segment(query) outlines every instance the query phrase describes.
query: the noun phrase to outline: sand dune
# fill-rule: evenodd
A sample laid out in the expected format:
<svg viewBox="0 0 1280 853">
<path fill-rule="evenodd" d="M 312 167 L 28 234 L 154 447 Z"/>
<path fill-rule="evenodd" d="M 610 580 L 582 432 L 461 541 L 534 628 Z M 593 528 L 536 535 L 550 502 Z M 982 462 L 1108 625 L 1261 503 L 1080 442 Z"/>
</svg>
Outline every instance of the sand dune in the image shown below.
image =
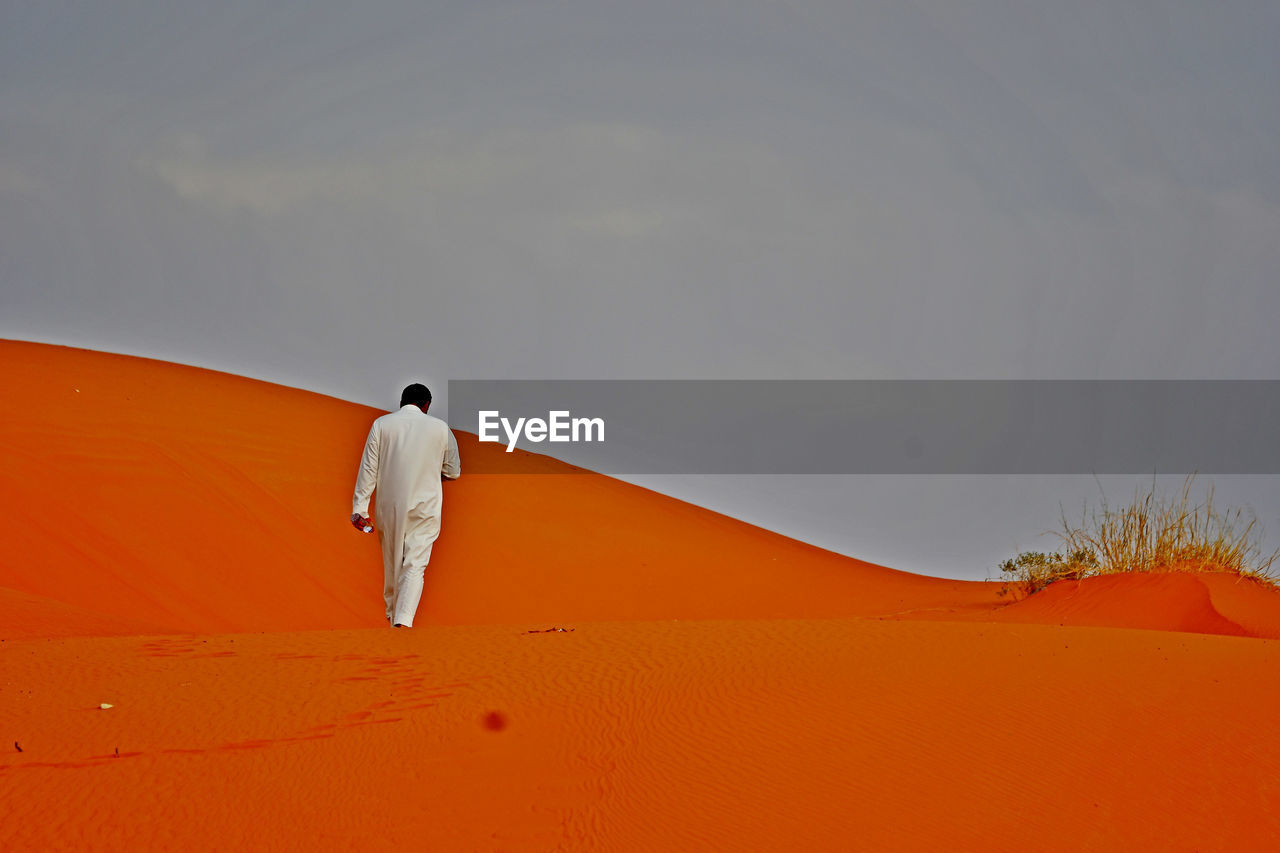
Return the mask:
<svg viewBox="0 0 1280 853">
<path fill-rule="evenodd" d="M 3 586 L 170 630 L 186 632 L 376 627 L 382 625 L 379 556 L 374 536 L 362 537 L 346 523 L 356 466 L 370 422 L 380 411 L 305 392 L 194 368 L 59 347 L 0 341 L 6 371 L 0 379 L 0 444 L 8 448 L 0 482 L 11 497 L 10 514 L 24 520 L 11 531 Z M 423 624 L 501 623 L 524 620 L 722 618 L 870 615 L 917 608 L 995 602 L 990 586 L 915 576 L 837 555 L 634 486 L 592 473 L 465 475 L 467 461 L 504 450 L 459 432 L 464 477 L 447 485 L 444 532 L 436 547 L 420 614 Z M 533 469 L 577 471 L 545 457 L 523 454 Z"/>
<path fill-rule="evenodd" d="M 1104 627 L 1120 627 L 1273 638 L 1280 638 L 1276 617 L 1280 612 L 1280 592 L 1236 575 L 1216 574 L 1155 573 L 1100 576 L 1081 581 L 1059 581 L 1030 597 L 976 617 L 989 621 Z"/>
<path fill-rule="evenodd" d="M 446 488 L 446 516 L 416 630 L 382 628 L 377 545 L 345 524 L 356 459 L 374 410 L 296 390 L 187 367 L 58 347 L 0 341 L 0 448 L 6 527 L 0 566 L 0 849 L 682 849 L 1267 850 L 1280 832 L 1280 741 L 1270 735 L 1280 682 L 1280 614 L 1280 593 L 1227 576 L 1140 575 L 1060 585 L 1013 604 L 994 585 L 928 579 L 832 554 L 615 480 L 526 455 L 530 474 L 466 476 L 465 461 L 499 450 L 460 434 L 465 477 Z"/>
</svg>

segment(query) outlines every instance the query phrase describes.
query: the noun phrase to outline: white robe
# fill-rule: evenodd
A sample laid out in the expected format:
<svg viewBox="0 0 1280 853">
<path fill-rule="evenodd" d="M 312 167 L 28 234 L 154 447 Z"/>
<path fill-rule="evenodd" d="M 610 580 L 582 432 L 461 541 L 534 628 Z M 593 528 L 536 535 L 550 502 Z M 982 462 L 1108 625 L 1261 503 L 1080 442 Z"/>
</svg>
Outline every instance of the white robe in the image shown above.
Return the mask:
<svg viewBox="0 0 1280 853">
<path fill-rule="evenodd" d="M 442 477 L 454 479 L 460 476 L 460 463 L 456 440 L 445 421 L 427 414 L 414 405 L 404 405 L 400 410 L 375 419 L 368 436 L 357 476 L 352 512 L 368 518 L 369 497 L 376 491 L 375 529 L 381 541 L 384 567 L 384 596 L 387 618 L 393 623 L 411 626 L 421 597 L 425 568 L 429 561 L 432 546 L 440 531 L 443 498 Z"/>
</svg>

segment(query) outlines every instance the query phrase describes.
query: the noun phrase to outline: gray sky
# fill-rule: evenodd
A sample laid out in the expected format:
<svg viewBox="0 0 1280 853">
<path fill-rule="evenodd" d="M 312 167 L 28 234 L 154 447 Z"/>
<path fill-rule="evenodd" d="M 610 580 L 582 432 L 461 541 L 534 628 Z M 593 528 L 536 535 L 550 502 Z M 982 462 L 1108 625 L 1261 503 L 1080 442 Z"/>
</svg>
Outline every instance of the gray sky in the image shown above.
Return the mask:
<svg viewBox="0 0 1280 853">
<path fill-rule="evenodd" d="M 1273 2 L 751 2 L 312 3 L 0 3 L 0 336 L 143 354 L 210 366 L 387 407 L 405 381 L 490 378 L 1279 378 L 1280 294 L 1280 6 Z M 1058 498 L 1097 493 L 1091 480 L 922 478 L 783 478 L 753 490 L 727 479 L 679 478 L 655 486 L 862 557 L 929 573 L 973 576 L 1056 520 Z M 1280 486 L 1273 477 L 1219 480 L 1219 498 L 1253 504 L 1275 540 L 1280 527 Z"/>
</svg>

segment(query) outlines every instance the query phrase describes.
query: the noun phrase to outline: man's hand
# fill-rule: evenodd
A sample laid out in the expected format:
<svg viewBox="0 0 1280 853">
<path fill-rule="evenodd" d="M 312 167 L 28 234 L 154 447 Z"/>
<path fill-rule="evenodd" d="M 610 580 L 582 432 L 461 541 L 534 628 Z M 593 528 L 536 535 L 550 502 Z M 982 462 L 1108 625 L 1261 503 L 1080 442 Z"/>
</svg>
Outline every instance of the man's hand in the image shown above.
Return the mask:
<svg viewBox="0 0 1280 853">
<path fill-rule="evenodd" d="M 362 532 L 371 532 L 372 528 L 371 522 L 365 517 L 359 514 L 353 514 L 349 517 L 353 527 Z"/>
</svg>

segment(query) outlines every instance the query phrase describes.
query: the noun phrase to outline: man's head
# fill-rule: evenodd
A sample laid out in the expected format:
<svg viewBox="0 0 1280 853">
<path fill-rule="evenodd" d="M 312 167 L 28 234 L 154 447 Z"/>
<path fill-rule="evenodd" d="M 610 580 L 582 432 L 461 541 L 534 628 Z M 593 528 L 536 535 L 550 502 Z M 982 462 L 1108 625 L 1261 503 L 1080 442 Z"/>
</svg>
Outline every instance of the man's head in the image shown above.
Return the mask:
<svg viewBox="0 0 1280 853">
<path fill-rule="evenodd" d="M 415 383 L 406 387 L 402 393 L 400 402 L 400 406 L 413 405 L 417 406 L 425 411 L 428 407 L 432 400 L 432 395 L 428 388 L 424 385 Z"/>
</svg>

